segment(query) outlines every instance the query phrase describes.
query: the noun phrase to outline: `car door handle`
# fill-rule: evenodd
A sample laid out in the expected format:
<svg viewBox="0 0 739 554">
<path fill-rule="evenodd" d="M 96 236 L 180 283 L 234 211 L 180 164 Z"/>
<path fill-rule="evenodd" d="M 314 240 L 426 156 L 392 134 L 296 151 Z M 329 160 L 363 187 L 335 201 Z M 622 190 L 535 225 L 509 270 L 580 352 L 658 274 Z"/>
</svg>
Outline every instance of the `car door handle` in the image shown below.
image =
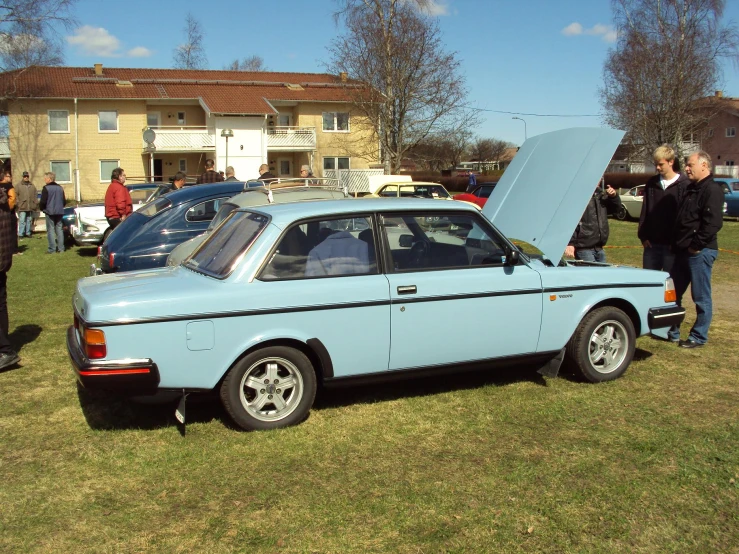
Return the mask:
<svg viewBox="0 0 739 554">
<path fill-rule="evenodd" d="M 409 286 L 398 286 L 397 288 L 397 292 L 399 295 L 416 294 L 417 290 L 417 288 L 414 284 Z"/>
</svg>

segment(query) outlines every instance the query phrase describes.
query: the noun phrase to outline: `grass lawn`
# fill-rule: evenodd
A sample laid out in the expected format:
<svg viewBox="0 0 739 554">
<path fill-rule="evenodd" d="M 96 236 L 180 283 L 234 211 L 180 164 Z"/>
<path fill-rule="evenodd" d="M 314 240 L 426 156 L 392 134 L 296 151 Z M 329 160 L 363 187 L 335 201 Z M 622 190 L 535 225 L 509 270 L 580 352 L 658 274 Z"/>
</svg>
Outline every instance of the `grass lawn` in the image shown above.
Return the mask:
<svg viewBox="0 0 739 554">
<path fill-rule="evenodd" d="M 25 240 L 23 255 L 15 257 L 8 284 L 12 339 L 20 351 L 22 366 L 0 374 L 0 552 L 308 552 L 312 553 L 391 552 L 729 553 L 739 551 L 739 347 L 735 330 L 739 321 L 739 254 L 722 252 L 714 268 L 715 316 L 708 347 L 688 351 L 644 337 L 638 340 L 636 358 L 623 378 L 597 387 L 568 378 L 544 379 L 532 370 L 498 371 L 359 388 L 322 390 L 308 420 L 297 427 L 272 432 L 238 433 L 214 397 L 189 402 L 187 435 L 179 435 L 172 405 L 139 404 L 77 390 L 64 345 L 66 327 L 72 322 L 71 297 L 76 280 L 87 274 L 95 250 L 75 248 L 61 255 L 45 255 L 45 237 Z M 610 262 L 641 265 L 635 223 L 611 221 Z M 719 238 L 722 247 L 739 253 L 739 222 L 727 220 Z M 694 318 L 694 308 L 688 305 L 688 326 Z M 433 331 L 443 336 L 444 330 L 435 322 Z"/>
</svg>

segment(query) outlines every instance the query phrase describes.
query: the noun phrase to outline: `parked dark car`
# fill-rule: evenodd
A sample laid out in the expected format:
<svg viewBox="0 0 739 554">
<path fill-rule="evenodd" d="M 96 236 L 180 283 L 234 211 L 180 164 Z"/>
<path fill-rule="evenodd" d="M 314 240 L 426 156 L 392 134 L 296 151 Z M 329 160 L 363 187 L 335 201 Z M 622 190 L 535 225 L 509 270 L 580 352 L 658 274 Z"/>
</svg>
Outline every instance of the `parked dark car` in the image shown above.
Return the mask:
<svg viewBox="0 0 739 554">
<path fill-rule="evenodd" d="M 171 250 L 179 244 L 204 232 L 217 212 L 222 202 L 239 193 L 244 189 L 244 182 L 224 182 L 187 187 L 161 196 L 143 206 L 123 221 L 107 238 L 100 249 L 99 258 L 100 267 L 91 266 L 91 274 L 148 269 L 164 266 Z"/>
<path fill-rule="evenodd" d="M 724 190 L 725 197 L 724 208 L 724 216 L 735 217 L 739 217 L 739 179 L 723 178 L 716 178 L 715 180 Z"/>
</svg>

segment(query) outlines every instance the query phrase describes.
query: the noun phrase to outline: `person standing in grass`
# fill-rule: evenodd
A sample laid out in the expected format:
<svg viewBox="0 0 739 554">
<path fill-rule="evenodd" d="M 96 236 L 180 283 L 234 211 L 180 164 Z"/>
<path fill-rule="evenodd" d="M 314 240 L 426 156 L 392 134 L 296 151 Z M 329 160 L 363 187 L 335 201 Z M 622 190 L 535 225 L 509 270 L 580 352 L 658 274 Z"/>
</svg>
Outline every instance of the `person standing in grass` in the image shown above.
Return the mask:
<svg viewBox="0 0 739 554">
<path fill-rule="evenodd" d="M 40 208 L 46 215 L 46 221 L 48 248 L 47 253 L 52 254 L 56 252 L 60 253 L 64 252 L 64 239 L 62 225 L 62 219 L 66 200 L 63 188 L 55 182 L 55 173 L 51 172 L 44 173 L 45 186 L 42 189 L 42 193 L 40 201 Z"/>
<path fill-rule="evenodd" d="M 125 187 L 126 177 L 125 171 L 119 167 L 113 170 L 111 176 L 111 182 L 107 189 L 104 202 L 105 210 L 105 216 L 108 222 L 110 230 L 113 230 L 133 212 L 132 205 L 132 200 L 129 190 Z"/>
<path fill-rule="evenodd" d="M 691 182 L 686 187 L 681 196 L 672 237 L 672 249 L 675 254 L 675 260 L 670 274 L 674 282 L 678 305 L 682 305 L 682 298 L 690 284 L 692 297 L 696 308 L 696 320 L 686 340 L 680 340 L 680 326 L 673 326 L 668 333 L 668 338 L 683 348 L 693 348 L 702 347 L 708 341 L 708 332 L 712 318 L 712 293 L 711 286 L 712 268 L 718 253 L 717 235 L 723 224 L 724 191 L 713 179 L 711 158 L 705 151 L 698 151 L 689 156 L 686 166 L 686 173 Z"/>
<path fill-rule="evenodd" d="M 10 175 L 4 169 L 0 169 L 0 220 L 0 370 L 14 366 L 20 361 L 20 357 L 12 347 L 9 338 L 9 321 L 7 305 L 7 272 L 11 269 L 14 254 L 17 244 L 17 234 L 15 226 L 15 219 L 12 213 L 11 201 L 5 185 L 10 182 Z"/>
<path fill-rule="evenodd" d="M 688 177 L 679 173 L 674 170 L 676 155 L 673 148 L 666 144 L 657 148 L 652 155 L 658 174 L 650 178 L 645 185 L 642 208 L 639 221 L 638 236 L 643 246 L 643 268 L 670 272 L 674 262 L 674 256 L 670 244 L 678 210 L 679 200 L 682 192 L 690 182 Z"/>
<path fill-rule="evenodd" d="M 29 172 L 24 171 L 22 175 L 22 180 L 17 187 L 17 211 L 19 220 L 18 237 L 31 237 L 33 229 L 33 214 L 38 208 L 38 201 L 36 188 L 30 180 Z"/>
</svg>

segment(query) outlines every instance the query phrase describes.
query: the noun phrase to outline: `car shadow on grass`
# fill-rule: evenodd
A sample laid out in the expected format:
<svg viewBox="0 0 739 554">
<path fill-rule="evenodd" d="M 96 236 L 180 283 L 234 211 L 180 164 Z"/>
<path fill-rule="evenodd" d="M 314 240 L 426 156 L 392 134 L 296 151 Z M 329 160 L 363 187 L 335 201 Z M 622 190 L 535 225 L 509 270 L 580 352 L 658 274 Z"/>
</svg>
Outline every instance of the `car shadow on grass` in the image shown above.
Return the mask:
<svg viewBox="0 0 739 554">
<path fill-rule="evenodd" d="M 114 430 L 134 429 L 151 430 L 169 427 L 181 426 L 174 415 L 181 395 L 177 393 L 148 397 L 126 397 L 102 391 L 88 390 L 78 384 L 77 391 L 81 409 L 89 428 L 97 430 Z M 233 425 L 222 407 L 215 394 L 189 394 L 186 403 L 186 424 L 207 423 L 216 420 L 229 427 Z"/>
<path fill-rule="evenodd" d="M 361 383 L 333 384 L 319 389 L 313 409 L 317 410 L 345 406 L 353 404 L 370 403 L 396 400 L 401 398 L 420 397 L 461 390 L 475 389 L 493 385 L 500 387 L 522 382 L 530 382 L 546 387 L 546 379 L 536 372 L 540 366 L 517 366 L 519 367 L 465 370 L 458 373 L 419 377 L 407 375 L 398 379 Z"/>
<path fill-rule="evenodd" d="M 98 248 L 97 246 L 82 246 L 77 249 L 77 255 L 80 257 L 93 258 L 97 256 Z"/>
</svg>

